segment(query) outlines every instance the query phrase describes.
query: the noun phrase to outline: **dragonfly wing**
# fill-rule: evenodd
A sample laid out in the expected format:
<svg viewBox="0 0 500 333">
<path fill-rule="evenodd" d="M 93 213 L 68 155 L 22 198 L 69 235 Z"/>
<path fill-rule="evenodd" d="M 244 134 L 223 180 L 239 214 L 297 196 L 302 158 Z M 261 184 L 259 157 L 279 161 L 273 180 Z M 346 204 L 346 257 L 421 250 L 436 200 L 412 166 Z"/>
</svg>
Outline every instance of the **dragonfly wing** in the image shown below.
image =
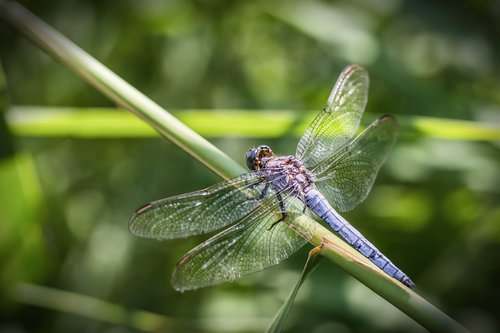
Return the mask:
<svg viewBox="0 0 500 333">
<path fill-rule="evenodd" d="M 133 234 L 147 238 L 168 239 L 181 238 L 213 231 L 234 223 L 240 219 L 258 206 L 259 200 L 251 200 L 261 195 L 266 185 L 266 180 L 260 172 L 251 172 L 240 176 L 228 181 L 220 183 L 203 190 L 159 200 L 148 204 L 138 209 L 129 221 L 129 229 Z"/>
<path fill-rule="evenodd" d="M 316 184 L 318 188 L 325 196 L 334 208 L 339 211 L 348 211 L 352 209 L 364 200 L 367 196 L 373 184 L 379 169 L 386 159 L 398 135 L 398 125 L 395 119 L 389 115 L 384 115 L 379 118 L 370 125 L 357 137 L 351 142 L 344 147 L 340 149 L 332 156 L 312 169 L 317 178 Z"/>
<path fill-rule="evenodd" d="M 357 65 L 349 65 L 341 73 L 330 95 L 325 107 L 315 118 L 299 141 L 296 152 L 296 157 L 302 160 L 307 167 L 317 164 L 329 156 L 353 137 L 359 126 L 360 120 L 366 106 L 369 82 L 368 74 L 365 69 Z"/>
<path fill-rule="evenodd" d="M 280 209 L 277 199 L 270 197 L 261 202 L 262 206 L 250 213 L 239 222 L 209 239 L 188 252 L 179 262 L 172 276 L 171 282 L 175 289 L 181 291 L 214 285 L 234 280 L 240 277 L 262 270 L 278 263 L 288 257 L 305 244 L 309 236 L 297 233 L 294 223 L 294 218 L 302 213 L 302 202 L 293 208 L 291 203 L 294 199 L 284 200 L 288 217 L 273 226 L 281 217 Z"/>
</svg>

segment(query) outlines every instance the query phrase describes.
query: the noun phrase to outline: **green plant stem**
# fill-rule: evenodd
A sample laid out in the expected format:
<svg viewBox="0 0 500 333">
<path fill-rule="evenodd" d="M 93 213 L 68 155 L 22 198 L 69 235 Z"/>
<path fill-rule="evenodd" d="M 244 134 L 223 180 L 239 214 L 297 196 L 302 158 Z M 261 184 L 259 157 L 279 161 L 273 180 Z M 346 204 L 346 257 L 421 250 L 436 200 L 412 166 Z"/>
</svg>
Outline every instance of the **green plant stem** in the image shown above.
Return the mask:
<svg viewBox="0 0 500 333">
<path fill-rule="evenodd" d="M 162 135 L 169 139 L 223 178 L 227 178 L 245 172 L 244 168 L 215 147 L 195 132 L 190 129 L 161 107 L 122 79 L 65 37 L 16 2 L 5 0 L 0 0 L 0 15 L 26 37 L 37 45 L 44 51 L 55 58 L 120 106 L 130 111 L 145 121 Z"/>
<path fill-rule="evenodd" d="M 415 292 L 390 277 L 380 270 L 367 259 L 321 225 L 316 224 L 314 236 L 310 243 L 314 244 L 322 244 L 321 254 L 335 263 L 345 270 L 372 290 L 384 298 L 400 310 L 429 330 L 433 332 L 468 332 L 468 330 Z M 303 221 L 299 223 L 309 223 L 309 221 Z"/>
<path fill-rule="evenodd" d="M 238 164 L 164 110 L 128 84 L 78 47 L 17 3 L 4 0 L 0 0 L 0 15 L 40 48 L 54 57 L 119 105 L 129 110 L 147 122 L 163 135 L 174 142 L 215 172 L 226 179 L 242 173 L 244 169 Z M 431 331 L 448 332 L 467 331 L 462 326 L 412 291 L 393 279 L 388 277 L 369 261 L 364 258 L 348 245 L 322 226 L 303 216 L 300 223 L 314 224 L 316 229 L 311 243 L 316 246 L 323 245 L 322 254 L 336 263 L 386 300 Z"/>
</svg>

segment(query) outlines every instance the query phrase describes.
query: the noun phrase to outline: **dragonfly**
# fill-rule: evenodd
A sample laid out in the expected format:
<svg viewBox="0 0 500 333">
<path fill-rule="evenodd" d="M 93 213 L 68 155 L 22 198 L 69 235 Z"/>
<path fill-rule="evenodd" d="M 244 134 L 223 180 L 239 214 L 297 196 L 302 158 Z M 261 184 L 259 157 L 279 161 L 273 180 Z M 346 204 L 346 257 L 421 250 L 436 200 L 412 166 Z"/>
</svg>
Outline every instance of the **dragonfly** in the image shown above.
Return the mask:
<svg viewBox="0 0 500 333">
<path fill-rule="evenodd" d="M 151 202 L 137 209 L 129 222 L 129 230 L 137 236 L 161 240 L 181 238 L 210 233 L 214 235 L 185 254 L 177 264 L 172 275 L 171 282 L 176 290 L 183 291 L 220 284 L 270 267 L 285 259 L 305 245 L 314 232 L 313 226 L 309 228 L 298 225 L 296 221 L 304 214 L 315 216 L 327 224 L 348 243 L 387 274 L 409 287 L 414 287 L 412 280 L 338 213 L 352 210 L 366 198 L 372 187 L 379 170 L 386 159 L 398 136 L 399 128 L 396 119 L 390 115 L 382 115 L 356 136 L 368 97 L 369 78 L 366 70 L 358 65 L 349 65 L 341 73 L 324 107 L 316 116 L 299 141 L 294 155 L 276 157 L 269 146 L 263 145 L 251 149 L 246 155 L 246 163 L 250 172 L 201 190 Z"/>
</svg>

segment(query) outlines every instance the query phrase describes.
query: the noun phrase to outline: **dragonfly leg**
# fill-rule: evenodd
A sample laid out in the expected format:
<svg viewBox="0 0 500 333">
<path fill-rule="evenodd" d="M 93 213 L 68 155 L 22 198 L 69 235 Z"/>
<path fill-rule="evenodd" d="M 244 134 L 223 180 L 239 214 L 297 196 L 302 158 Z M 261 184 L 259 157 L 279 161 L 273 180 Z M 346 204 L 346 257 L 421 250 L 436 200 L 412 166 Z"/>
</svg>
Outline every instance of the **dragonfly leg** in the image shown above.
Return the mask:
<svg viewBox="0 0 500 333">
<path fill-rule="evenodd" d="M 276 195 L 279 204 L 282 217 L 275 222 L 270 226 L 268 230 L 270 230 L 277 224 L 285 219 L 287 215 L 286 209 L 284 205 L 283 200 L 280 193 L 277 193 Z"/>
<path fill-rule="evenodd" d="M 268 191 L 270 184 L 271 183 L 267 182 L 266 183 L 262 191 L 258 196 L 249 199 L 251 200 L 255 200 L 259 201 L 263 199 L 266 195 Z"/>
</svg>

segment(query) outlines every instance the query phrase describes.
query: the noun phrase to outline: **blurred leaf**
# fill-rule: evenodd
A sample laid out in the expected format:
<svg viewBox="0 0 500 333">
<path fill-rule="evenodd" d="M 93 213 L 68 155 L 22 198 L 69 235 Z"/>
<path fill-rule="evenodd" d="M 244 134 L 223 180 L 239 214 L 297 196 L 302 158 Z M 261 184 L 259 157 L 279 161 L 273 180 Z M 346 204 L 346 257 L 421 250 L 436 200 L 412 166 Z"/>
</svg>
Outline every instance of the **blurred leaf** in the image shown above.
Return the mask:
<svg viewBox="0 0 500 333">
<path fill-rule="evenodd" d="M 7 104 L 7 91 L 2 69 L 0 66 L 0 190 L 0 246 L 0 289 L 5 290 L 10 290 L 15 282 L 19 280 L 35 281 L 41 278 L 47 270 L 41 224 L 42 218 L 42 212 L 41 205 L 42 193 L 31 155 L 15 150 L 11 134 L 6 125 L 4 117 Z"/>
<path fill-rule="evenodd" d="M 0 159 L 5 158 L 10 158 L 14 153 L 14 145 L 11 132 L 9 130 L 8 125 L 6 122 L 5 115 L 7 110 L 8 104 L 7 87 L 3 69 L 0 63 Z"/>
<path fill-rule="evenodd" d="M 172 323 L 171 319 L 159 314 L 154 313 L 147 311 L 129 310 L 121 305 L 100 300 L 96 298 L 72 292 L 25 283 L 19 283 L 11 291 L 11 295 L 19 301 L 27 304 L 39 306 L 46 308 L 69 313 L 109 323 L 123 325 L 129 325 L 133 328 L 150 332 L 168 331 Z"/>
<path fill-rule="evenodd" d="M 157 137 L 158 135 L 151 127 L 131 114 L 111 108 L 42 107 L 12 106 L 7 115 L 8 124 L 12 131 L 19 136 L 38 137 L 63 137 L 67 136 L 89 138 L 124 138 Z M 290 133 L 297 137 L 301 135 L 315 115 L 316 111 L 268 110 L 219 110 L 191 109 L 189 110 L 178 110 L 174 113 L 182 122 L 201 135 L 208 137 L 234 137 L 279 138 Z M 493 141 L 500 140 L 500 126 L 472 121 L 414 116 L 397 116 L 401 124 L 402 136 L 421 136 L 460 140 L 472 140 Z M 362 120 L 366 123 L 372 118 L 368 115 Z"/>
<path fill-rule="evenodd" d="M 321 247 L 315 247 L 309 252 L 307 260 L 302 273 L 300 277 L 295 286 L 283 304 L 274 318 L 272 323 L 266 332 L 281 332 L 297 294 L 306 277 L 318 266 L 322 257 L 317 255 L 321 254 L 320 253 Z"/>
<path fill-rule="evenodd" d="M 413 133 L 425 136 L 448 139 L 465 140 L 471 140 L 494 141 L 500 140 L 500 124 L 483 123 L 471 121 L 454 119 L 448 119 L 420 116 L 410 116 L 408 117 L 398 116 L 398 119 L 401 119 L 401 125 L 403 132 L 403 135 L 406 129 L 409 133 Z"/>
</svg>

